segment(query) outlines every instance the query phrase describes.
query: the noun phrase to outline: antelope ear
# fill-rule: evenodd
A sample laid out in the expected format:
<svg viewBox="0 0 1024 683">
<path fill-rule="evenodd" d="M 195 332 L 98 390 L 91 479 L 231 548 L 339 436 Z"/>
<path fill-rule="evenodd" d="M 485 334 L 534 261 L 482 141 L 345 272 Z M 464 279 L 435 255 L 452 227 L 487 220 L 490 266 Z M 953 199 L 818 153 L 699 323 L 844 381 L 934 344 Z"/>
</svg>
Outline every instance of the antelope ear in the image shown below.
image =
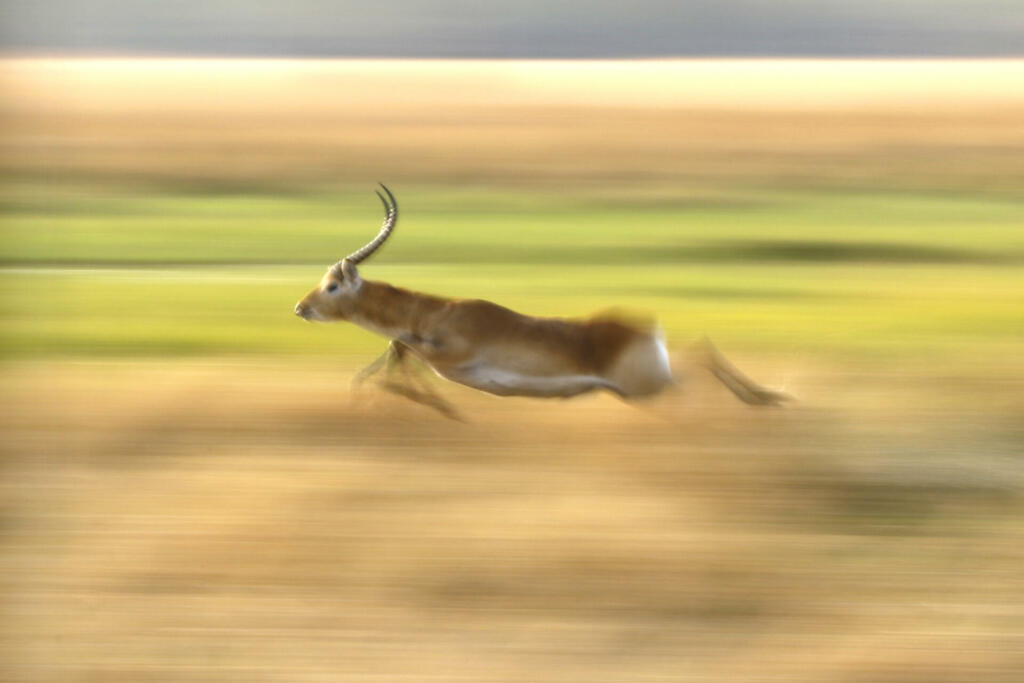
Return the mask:
<svg viewBox="0 0 1024 683">
<path fill-rule="evenodd" d="M 354 285 L 360 282 L 360 277 L 355 264 L 347 258 L 342 261 L 342 272 L 346 281 Z"/>
</svg>

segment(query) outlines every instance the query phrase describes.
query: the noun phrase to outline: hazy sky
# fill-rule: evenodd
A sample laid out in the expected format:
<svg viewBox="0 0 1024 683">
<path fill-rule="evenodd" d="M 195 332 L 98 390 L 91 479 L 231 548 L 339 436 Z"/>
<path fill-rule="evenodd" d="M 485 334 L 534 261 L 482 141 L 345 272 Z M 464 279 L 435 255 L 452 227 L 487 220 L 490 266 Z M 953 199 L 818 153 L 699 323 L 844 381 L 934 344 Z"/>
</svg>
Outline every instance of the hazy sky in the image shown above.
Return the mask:
<svg viewBox="0 0 1024 683">
<path fill-rule="evenodd" d="M 376 2 L 337 0 L 0 0 L 0 42 L 5 52 L 335 56 L 514 57 L 623 57 L 700 55 L 979 56 L 1024 55 L 1024 0 L 628 0 L 618 3 L 577 0 L 396 0 Z"/>
</svg>

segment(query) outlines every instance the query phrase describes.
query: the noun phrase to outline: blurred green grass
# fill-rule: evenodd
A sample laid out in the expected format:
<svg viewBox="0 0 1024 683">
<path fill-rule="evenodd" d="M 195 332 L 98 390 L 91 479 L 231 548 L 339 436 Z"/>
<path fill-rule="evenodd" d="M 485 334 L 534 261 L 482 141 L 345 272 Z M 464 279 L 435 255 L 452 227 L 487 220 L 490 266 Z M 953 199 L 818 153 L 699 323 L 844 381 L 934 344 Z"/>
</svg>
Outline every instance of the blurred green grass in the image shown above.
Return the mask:
<svg viewBox="0 0 1024 683">
<path fill-rule="evenodd" d="M 1023 200 L 1008 197 L 872 192 L 753 191 L 682 194 L 668 190 L 636 198 L 601 186 L 563 196 L 555 192 L 419 187 L 397 188 L 403 212 L 401 237 L 388 245 L 387 262 L 566 263 L 680 261 L 867 261 L 950 262 L 1024 259 Z M 368 239 L 382 212 L 369 187 L 345 190 L 334 194 L 111 194 L 86 187 L 62 190 L 38 185 L 9 185 L 0 197 L 4 217 L 4 264 L 168 264 L 319 263 Z"/>
<path fill-rule="evenodd" d="M 366 277 L 443 295 L 489 299 L 534 314 L 580 316 L 614 306 L 656 313 L 676 348 L 705 333 L 727 344 L 766 352 L 937 358 L 1010 352 L 1024 335 L 1024 203 L 1011 197 L 876 192 L 760 191 L 694 193 L 649 192 L 636 196 L 602 187 L 574 189 L 571 193 L 395 186 L 404 213 L 394 241 L 362 270 Z M 5 356 L 364 355 L 381 349 L 383 342 L 351 326 L 306 325 L 290 314 L 294 302 L 318 281 L 324 267 L 372 237 L 380 220 L 380 207 L 368 188 L 345 188 L 334 194 L 127 193 L 23 183 L 6 185 L 3 193 L 2 350 Z"/>
</svg>

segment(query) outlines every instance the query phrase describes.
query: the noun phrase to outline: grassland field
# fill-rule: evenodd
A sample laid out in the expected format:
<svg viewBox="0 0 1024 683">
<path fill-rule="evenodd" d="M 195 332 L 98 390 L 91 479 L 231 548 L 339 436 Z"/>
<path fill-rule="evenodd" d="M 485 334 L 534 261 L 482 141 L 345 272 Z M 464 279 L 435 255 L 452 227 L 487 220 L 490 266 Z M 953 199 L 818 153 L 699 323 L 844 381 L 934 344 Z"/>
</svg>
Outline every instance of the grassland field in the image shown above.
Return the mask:
<svg viewBox="0 0 1024 683">
<path fill-rule="evenodd" d="M 0 380 L 0 558 L 3 568 L 0 679 L 15 681 L 790 681 L 860 683 L 1016 682 L 1024 665 L 1024 201 L 1024 69 L 1020 61 L 555 63 L 297 62 L 24 59 L 0 61 Z M 800 399 L 784 410 L 753 411 L 691 367 L 682 391 L 637 407 L 604 395 L 556 402 L 491 397 L 445 382 L 436 386 L 469 419 L 458 424 L 371 386 L 350 391 L 352 373 L 382 352 L 386 342 L 352 326 L 304 324 L 291 309 L 330 263 L 368 241 L 380 223 L 377 179 L 394 189 L 403 212 L 393 240 L 360 270 L 364 276 L 442 295 L 490 299 L 527 313 L 576 317 L 611 307 L 654 313 L 665 328 L 674 359 L 704 333 L 755 378 Z"/>
</svg>

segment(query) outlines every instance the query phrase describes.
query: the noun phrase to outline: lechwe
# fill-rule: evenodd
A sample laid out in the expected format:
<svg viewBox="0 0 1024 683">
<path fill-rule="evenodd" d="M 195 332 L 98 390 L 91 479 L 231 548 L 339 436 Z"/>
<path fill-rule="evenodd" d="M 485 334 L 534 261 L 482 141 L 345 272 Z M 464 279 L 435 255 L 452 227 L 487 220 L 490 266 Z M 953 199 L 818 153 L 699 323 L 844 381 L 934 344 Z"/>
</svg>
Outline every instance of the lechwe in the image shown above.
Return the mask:
<svg viewBox="0 0 1024 683">
<path fill-rule="evenodd" d="M 295 313 L 308 321 L 348 321 L 391 340 L 388 351 L 358 375 L 360 383 L 387 365 L 386 389 L 431 406 L 449 416 L 458 416 L 454 409 L 423 382 L 419 389 L 412 386 L 406 362 L 410 353 L 448 380 L 500 396 L 569 397 L 603 388 L 627 400 L 652 396 L 675 384 L 664 340 L 656 324 L 645 325 L 610 315 L 573 320 L 527 316 L 484 300 L 449 299 L 411 291 L 362 278 L 356 266 L 376 252 L 392 234 L 398 218 L 398 205 L 391 191 L 381 184 L 384 194 L 377 192 L 385 207 L 385 218 L 379 234 L 368 244 L 331 266 L 316 287 L 295 306 Z M 701 362 L 739 398 L 752 405 L 775 405 L 787 398 L 785 394 L 761 387 L 743 375 L 706 340 L 699 345 Z M 393 381 L 392 372 L 400 367 L 407 381 Z"/>
</svg>

